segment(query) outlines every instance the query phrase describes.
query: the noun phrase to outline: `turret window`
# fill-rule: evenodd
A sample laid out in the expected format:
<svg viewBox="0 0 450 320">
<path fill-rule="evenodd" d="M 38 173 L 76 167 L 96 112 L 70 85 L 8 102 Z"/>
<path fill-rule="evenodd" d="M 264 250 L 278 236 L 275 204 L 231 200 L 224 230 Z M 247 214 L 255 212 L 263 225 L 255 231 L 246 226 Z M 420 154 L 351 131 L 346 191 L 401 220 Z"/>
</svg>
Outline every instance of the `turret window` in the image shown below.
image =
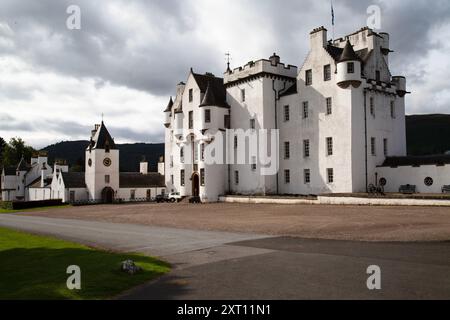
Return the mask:
<svg viewBox="0 0 450 320">
<path fill-rule="evenodd" d="M 211 121 L 211 111 L 210 109 L 206 109 L 205 111 L 204 109 L 205 115 L 205 123 L 210 123 Z"/>
<path fill-rule="evenodd" d="M 354 62 L 348 62 L 347 65 L 347 73 L 352 74 L 354 73 Z"/>
<path fill-rule="evenodd" d="M 327 171 L 327 180 L 329 184 L 334 183 L 334 172 L 333 168 L 328 168 Z"/>
</svg>

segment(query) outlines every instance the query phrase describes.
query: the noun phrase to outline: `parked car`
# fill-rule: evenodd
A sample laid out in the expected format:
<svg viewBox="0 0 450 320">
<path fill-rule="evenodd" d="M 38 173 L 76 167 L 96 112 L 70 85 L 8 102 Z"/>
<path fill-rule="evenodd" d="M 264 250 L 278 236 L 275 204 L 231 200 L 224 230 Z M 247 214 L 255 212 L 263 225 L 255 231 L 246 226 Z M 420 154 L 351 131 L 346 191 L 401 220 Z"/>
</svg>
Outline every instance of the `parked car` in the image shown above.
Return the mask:
<svg viewBox="0 0 450 320">
<path fill-rule="evenodd" d="M 159 194 L 161 195 L 157 195 L 155 198 L 155 201 L 158 203 L 167 202 L 167 196 L 163 194 Z"/>
<path fill-rule="evenodd" d="M 182 200 L 181 194 L 178 192 L 171 192 L 173 193 L 169 193 L 168 197 L 167 195 L 167 200 L 170 202 L 175 203 L 173 202 L 178 202 Z"/>
</svg>

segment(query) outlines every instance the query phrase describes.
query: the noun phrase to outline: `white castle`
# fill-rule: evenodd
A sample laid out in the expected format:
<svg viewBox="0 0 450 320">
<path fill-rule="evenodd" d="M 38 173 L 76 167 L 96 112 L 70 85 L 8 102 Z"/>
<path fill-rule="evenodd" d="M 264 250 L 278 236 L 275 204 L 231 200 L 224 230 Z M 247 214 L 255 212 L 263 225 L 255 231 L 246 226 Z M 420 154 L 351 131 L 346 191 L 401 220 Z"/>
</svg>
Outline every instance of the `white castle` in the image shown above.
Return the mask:
<svg viewBox="0 0 450 320">
<path fill-rule="evenodd" d="M 197 74 L 191 70 L 186 83 L 177 84 L 175 101 L 171 99 L 165 111 L 165 175 L 167 190 L 186 196 L 199 196 L 204 201 L 217 201 L 221 194 L 261 195 L 288 194 L 298 195 L 366 192 L 369 185 L 383 186 L 386 192 L 398 192 L 401 185 L 414 185 L 417 192 L 440 193 L 443 186 L 450 184 L 450 157 L 408 157 L 406 148 L 405 111 L 406 79 L 402 76 L 393 76 L 389 68 L 390 43 L 388 33 L 377 33 L 367 27 L 339 39 L 328 41 L 326 28 L 320 27 L 310 32 L 310 50 L 301 68 L 281 63 L 280 57 L 275 54 L 267 60 L 252 61 L 241 67 L 226 71 L 222 79 L 209 73 Z M 271 143 L 272 156 L 276 158 L 278 170 L 272 174 L 262 174 L 267 164 L 250 152 L 256 143 L 250 142 L 252 132 L 275 131 L 277 136 Z M 225 161 L 212 163 L 207 161 L 205 154 L 223 152 Z M 235 151 L 245 144 L 246 163 L 235 162 Z M 216 147 L 214 152 L 209 147 L 219 140 L 224 140 L 223 151 Z M 247 135 L 231 133 L 229 129 L 243 129 Z"/>
<path fill-rule="evenodd" d="M 158 172 L 148 172 L 148 162 L 144 160 L 140 162 L 140 172 L 119 172 L 119 150 L 102 120 L 102 124 L 96 124 L 91 133 L 90 142 L 85 152 L 85 172 L 70 172 L 67 163 L 56 161 L 53 166 L 48 165 L 48 156 L 42 152 L 31 159 L 29 164 L 23 157 L 17 166 L 3 168 L 1 175 L 1 200 L 6 201 L 36 201 L 60 199 L 65 203 L 110 203 L 120 201 L 126 202 L 141 201 L 150 201 L 158 195 L 165 193 L 164 170 L 163 162 L 158 163 Z"/>
</svg>

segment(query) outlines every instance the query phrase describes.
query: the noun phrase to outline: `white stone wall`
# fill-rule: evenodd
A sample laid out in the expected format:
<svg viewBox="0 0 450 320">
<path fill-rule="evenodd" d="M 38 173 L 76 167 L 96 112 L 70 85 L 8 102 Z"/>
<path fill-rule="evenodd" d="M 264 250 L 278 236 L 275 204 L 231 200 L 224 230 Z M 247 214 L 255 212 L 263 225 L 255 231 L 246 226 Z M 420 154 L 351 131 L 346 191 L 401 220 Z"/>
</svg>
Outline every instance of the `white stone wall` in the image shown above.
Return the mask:
<svg viewBox="0 0 450 320">
<path fill-rule="evenodd" d="M 49 187 L 47 188 L 29 188 L 28 191 L 28 195 L 27 197 L 28 201 L 36 201 L 47 200 L 51 199 L 51 188 Z"/>
<path fill-rule="evenodd" d="M 388 167 L 381 167 L 375 168 L 379 178 L 385 178 L 388 184 L 384 187 L 386 192 L 398 192 L 401 185 L 411 184 L 412 185 L 416 185 L 416 191 L 420 193 L 441 193 L 442 186 L 446 185 L 450 185 L 450 165 L 441 166 L 431 165 L 424 166 L 417 167 L 407 166 L 403 166 L 394 168 Z M 426 186 L 424 181 L 428 177 L 433 178 L 433 186 Z"/>
<path fill-rule="evenodd" d="M 116 192 L 119 188 L 119 150 L 112 150 L 108 153 L 103 149 L 93 149 L 92 151 L 86 150 L 86 162 L 85 169 L 86 167 L 85 182 L 90 194 L 89 195 L 89 200 L 102 200 L 102 192 L 105 187 L 111 187 Z M 111 159 L 111 167 L 106 167 L 103 163 L 104 159 L 108 157 Z M 110 183 L 105 183 L 105 175 L 110 175 Z M 91 166 L 87 165 L 90 158 L 93 161 Z"/>
</svg>

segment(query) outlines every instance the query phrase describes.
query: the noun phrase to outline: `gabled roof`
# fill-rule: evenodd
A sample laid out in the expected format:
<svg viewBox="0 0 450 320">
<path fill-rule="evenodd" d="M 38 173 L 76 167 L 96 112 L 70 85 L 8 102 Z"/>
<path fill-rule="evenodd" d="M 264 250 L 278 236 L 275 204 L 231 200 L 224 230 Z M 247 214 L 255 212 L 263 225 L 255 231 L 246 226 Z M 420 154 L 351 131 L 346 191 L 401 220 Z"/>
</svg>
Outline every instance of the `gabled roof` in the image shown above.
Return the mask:
<svg viewBox="0 0 450 320">
<path fill-rule="evenodd" d="M 119 180 L 119 188 L 144 188 L 161 187 L 165 187 L 165 180 L 164 176 L 158 173 L 150 173 L 146 174 L 136 173 L 120 173 Z"/>
<path fill-rule="evenodd" d="M 409 166 L 432 165 L 446 165 L 450 164 L 450 155 L 431 155 L 429 156 L 415 156 L 393 157 L 387 157 L 381 167 L 388 167 Z"/>
<path fill-rule="evenodd" d="M 114 149 L 118 149 L 116 146 L 114 141 L 103 122 L 103 120 L 99 128 L 93 138 L 92 143 L 92 149 L 105 149 L 109 145 L 109 149 L 113 150 Z"/>
<path fill-rule="evenodd" d="M 172 111 L 173 103 L 174 105 L 173 100 L 171 96 L 167 107 L 166 108 L 163 112 L 170 112 Z"/>
<path fill-rule="evenodd" d="M 65 188 L 86 188 L 85 179 L 85 173 L 83 172 L 62 172 L 62 180 L 63 178 Z"/>
<path fill-rule="evenodd" d="M 354 61 L 358 61 L 359 59 L 354 50 L 352 45 L 351 45 L 350 41 L 347 41 L 347 42 L 339 59 L 338 62 Z"/>
</svg>

